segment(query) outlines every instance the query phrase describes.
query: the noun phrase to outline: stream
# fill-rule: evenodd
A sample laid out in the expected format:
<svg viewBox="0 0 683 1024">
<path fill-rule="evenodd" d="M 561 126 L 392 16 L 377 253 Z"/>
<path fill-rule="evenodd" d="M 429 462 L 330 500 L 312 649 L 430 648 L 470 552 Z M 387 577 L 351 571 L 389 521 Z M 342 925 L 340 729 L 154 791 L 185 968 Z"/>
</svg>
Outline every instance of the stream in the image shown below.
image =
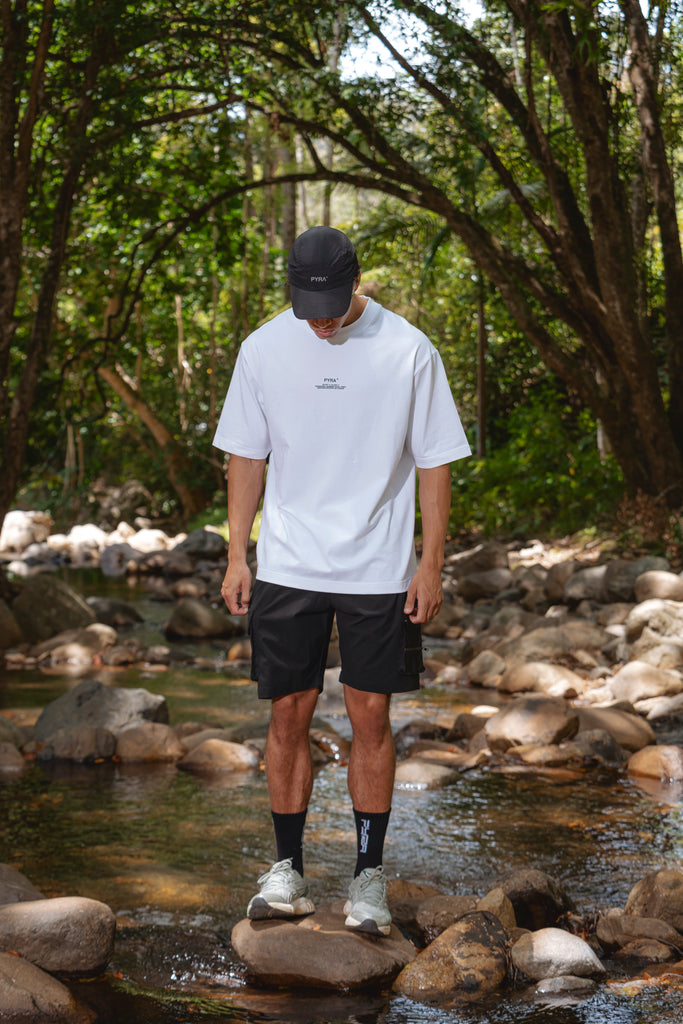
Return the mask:
<svg viewBox="0 0 683 1024">
<path fill-rule="evenodd" d="M 34 763 L 20 776 L 0 776 L 0 861 L 14 865 L 47 896 L 85 896 L 108 903 L 119 918 L 115 955 L 104 978 L 69 983 L 76 996 L 97 1011 L 99 1024 L 171 1024 L 232 1021 L 307 1024 L 343 1021 L 365 1024 L 611 1024 L 672 1024 L 683 1019 L 683 990 L 652 986 L 630 996 L 605 984 L 587 1001 L 533 1002 L 527 991 L 508 990 L 491 1002 L 446 1010 L 381 993 L 359 995 L 261 990 L 248 984 L 230 941 L 231 928 L 243 917 L 258 875 L 275 860 L 266 784 L 262 771 L 199 777 L 166 765 Z M 484 894 L 502 874 L 532 866 L 555 877 L 585 916 L 624 903 L 632 886 L 649 871 L 683 862 L 683 804 L 680 790 L 660 785 L 646 788 L 614 770 L 593 768 L 582 773 L 518 769 L 502 772 L 483 767 L 462 775 L 455 785 L 431 792 L 396 790 L 385 854 L 387 875 L 435 885 L 447 892 Z M 213 667 L 91 671 L 87 675 L 118 686 L 142 687 L 167 697 L 171 724 L 200 720 L 230 727 L 267 718 L 268 705 L 258 702 L 245 663 L 228 664 L 220 647 L 205 645 L 201 653 Z M 305 833 L 305 868 L 314 901 L 323 903 L 345 895 L 355 856 L 355 832 L 343 765 L 331 762 L 317 772 Z M 450 725 L 458 712 L 492 700 L 490 692 L 426 683 L 420 692 L 395 698 L 392 719 L 395 730 L 416 719 Z M 27 670 L 0 674 L 0 710 L 11 711 L 16 721 L 33 722 L 40 708 L 80 680 Z M 142 629 L 157 643 L 169 607 L 153 603 L 146 593 L 92 574 L 68 579 L 80 592 L 121 597 L 136 604 L 146 621 Z M 350 736 L 345 716 L 332 705 L 319 712 L 341 735 Z M 610 960 L 607 978 L 622 981 L 643 971 Z"/>
</svg>

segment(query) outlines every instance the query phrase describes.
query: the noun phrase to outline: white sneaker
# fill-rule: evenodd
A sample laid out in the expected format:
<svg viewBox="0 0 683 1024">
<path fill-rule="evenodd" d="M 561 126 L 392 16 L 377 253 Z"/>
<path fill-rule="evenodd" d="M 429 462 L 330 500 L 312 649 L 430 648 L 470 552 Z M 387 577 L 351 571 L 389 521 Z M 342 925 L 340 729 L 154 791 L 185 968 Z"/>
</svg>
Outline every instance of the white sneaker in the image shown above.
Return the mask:
<svg viewBox="0 0 683 1024">
<path fill-rule="evenodd" d="M 354 930 L 371 934 L 385 936 L 390 934 L 392 921 L 387 902 L 387 882 L 382 866 L 374 868 L 365 868 L 349 885 L 349 898 L 343 910 L 346 915 L 345 925 Z"/>
<path fill-rule="evenodd" d="M 259 920 L 307 915 L 316 911 L 313 902 L 307 897 L 308 887 L 301 875 L 292 866 L 292 858 L 274 864 L 271 869 L 258 879 L 259 891 L 250 901 L 247 911 L 247 918 L 254 920 Z"/>
</svg>

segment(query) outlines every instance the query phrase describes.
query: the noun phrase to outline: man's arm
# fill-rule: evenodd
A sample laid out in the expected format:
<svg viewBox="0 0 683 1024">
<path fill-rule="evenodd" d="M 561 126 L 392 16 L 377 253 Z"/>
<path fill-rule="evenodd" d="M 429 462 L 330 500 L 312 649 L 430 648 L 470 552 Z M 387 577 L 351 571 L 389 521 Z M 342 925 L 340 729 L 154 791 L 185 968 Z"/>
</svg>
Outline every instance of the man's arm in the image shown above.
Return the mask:
<svg viewBox="0 0 683 1024">
<path fill-rule="evenodd" d="M 258 460 L 241 457 L 233 454 L 229 459 L 227 484 L 229 540 L 228 565 L 221 590 L 224 601 L 232 614 L 242 615 L 247 613 L 251 594 L 252 576 L 247 564 L 247 554 L 250 534 L 263 490 L 266 459 Z"/>
<path fill-rule="evenodd" d="M 426 623 L 435 617 L 443 602 L 441 571 L 443 566 L 445 542 L 447 533 L 451 501 L 451 480 L 450 463 L 432 468 L 418 468 L 418 493 L 422 521 L 423 543 L 420 564 L 410 583 L 404 610 L 413 623 Z"/>
</svg>

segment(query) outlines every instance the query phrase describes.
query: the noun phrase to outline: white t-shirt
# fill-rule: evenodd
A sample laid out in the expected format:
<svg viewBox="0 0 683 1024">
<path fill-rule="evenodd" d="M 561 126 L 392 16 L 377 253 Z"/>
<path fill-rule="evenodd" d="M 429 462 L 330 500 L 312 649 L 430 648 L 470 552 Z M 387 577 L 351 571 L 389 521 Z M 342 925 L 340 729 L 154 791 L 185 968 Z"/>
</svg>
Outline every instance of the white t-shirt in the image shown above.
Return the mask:
<svg viewBox="0 0 683 1024">
<path fill-rule="evenodd" d="M 470 448 L 458 415 L 439 354 L 425 335 L 399 316 L 369 299 L 361 316 L 329 341 L 320 339 L 288 309 L 255 331 L 242 344 L 214 439 L 216 448 L 251 459 L 269 458 L 261 526 L 257 549 L 257 578 L 284 586 L 333 593 L 404 593 L 415 570 L 415 467 L 432 468 L 469 455 Z"/>
</svg>

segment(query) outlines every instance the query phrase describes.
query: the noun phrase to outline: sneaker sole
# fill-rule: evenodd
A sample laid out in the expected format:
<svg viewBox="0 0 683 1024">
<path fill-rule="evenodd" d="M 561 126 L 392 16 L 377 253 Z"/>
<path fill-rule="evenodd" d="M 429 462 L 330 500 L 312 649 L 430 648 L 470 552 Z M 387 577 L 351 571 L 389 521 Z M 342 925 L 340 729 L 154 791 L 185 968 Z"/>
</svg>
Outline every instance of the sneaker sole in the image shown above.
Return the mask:
<svg viewBox="0 0 683 1024">
<path fill-rule="evenodd" d="M 263 920 L 277 918 L 287 918 L 307 915 L 315 912 L 315 906 L 309 899 L 302 897 L 290 904 L 284 903 L 268 903 L 265 898 L 257 896 L 250 902 L 247 912 L 248 919 L 255 920 Z"/>
<path fill-rule="evenodd" d="M 350 915 L 345 919 L 345 926 L 352 930 L 378 936 L 389 936 L 391 929 L 391 923 L 384 925 L 380 925 L 372 918 L 367 918 L 359 920 Z"/>
</svg>

